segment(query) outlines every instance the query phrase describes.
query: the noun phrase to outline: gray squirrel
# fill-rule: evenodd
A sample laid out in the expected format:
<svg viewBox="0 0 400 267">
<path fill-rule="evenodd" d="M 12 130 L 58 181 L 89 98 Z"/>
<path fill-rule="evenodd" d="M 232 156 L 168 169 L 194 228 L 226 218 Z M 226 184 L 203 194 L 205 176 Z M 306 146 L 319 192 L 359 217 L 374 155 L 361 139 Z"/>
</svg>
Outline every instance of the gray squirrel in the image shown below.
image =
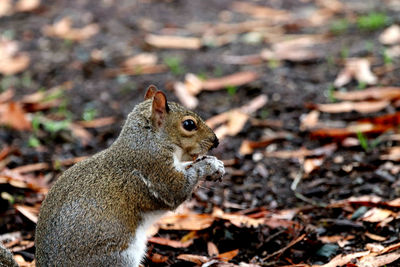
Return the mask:
<svg viewBox="0 0 400 267">
<path fill-rule="evenodd" d="M 36 245 L 36 262 L 38 266 L 139 266 L 145 256 L 147 239 L 146 229 L 159 219 L 166 211 L 175 209 L 190 196 L 200 180 L 207 179 L 216 180 L 221 179 L 225 172 L 223 163 L 215 157 L 205 155 L 209 150 L 218 146 L 218 139 L 214 133 L 197 114 L 174 102 L 167 102 L 166 96 L 154 86 L 149 86 L 144 101 L 137 105 L 129 115 L 118 138 L 110 147 L 75 165 L 63 173 L 50 190 L 40 210 L 35 239 Z"/>
</svg>

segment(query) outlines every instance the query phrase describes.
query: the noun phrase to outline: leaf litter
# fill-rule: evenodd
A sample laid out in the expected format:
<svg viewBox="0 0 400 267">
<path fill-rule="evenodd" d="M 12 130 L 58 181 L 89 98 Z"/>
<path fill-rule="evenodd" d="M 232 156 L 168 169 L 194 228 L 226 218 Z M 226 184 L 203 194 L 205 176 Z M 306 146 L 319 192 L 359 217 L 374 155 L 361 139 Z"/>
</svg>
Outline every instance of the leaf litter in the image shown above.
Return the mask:
<svg viewBox="0 0 400 267">
<path fill-rule="evenodd" d="M 33 33 L 27 27 L 15 34 L 7 32 L 1 40 L 0 72 L 4 74 L 0 83 L 0 120 L 1 126 L 0 172 L 1 200 L 7 202 L 6 225 L 1 228 L 19 231 L 21 237 L 8 244 L 20 266 L 33 266 L 33 232 L 40 204 L 52 183 L 63 170 L 111 143 L 118 131 L 118 126 L 149 80 L 173 91 L 180 102 L 190 108 L 196 108 L 208 115 L 207 124 L 214 129 L 222 142 L 214 153 L 226 163 L 227 174 L 221 184 L 202 183 L 182 213 L 165 216 L 151 229 L 147 266 L 159 266 L 190 263 L 205 266 L 396 266 L 400 257 L 398 236 L 400 197 L 398 193 L 400 166 L 399 145 L 400 99 L 396 50 L 398 43 L 398 26 L 385 24 L 377 34 L 359 36 L 353 31 L 360 13 L 357 6 L 343 1 L 304 1 L 288 4 L 237 1 L 227 4 L 213 19 L 187 15 L 189 9 L 174 18 L 173 23 L 163 20 L 172 14 L 164 8 L 165 17 L 143 18 L 143 5 L 103 10 L 114 1 L 105 1 L 97 7 L 92 7 L 80 18 L 81 27 L 73 27 L 78 21 L 68 8 L 54 7 L 51 17 L 48 10 L 51 4 L 31 1 L 1 1 L 0 14 L 6 20 L 18 18 L 27 21 L 42 16 L 47 18 L 37 25 L 43 32 Z M 187 73 L 175 74 L 162 62 L 166 57 L 184 56 Z M 79 114 L 94 108 L 88 98 L 101 104 L 96 117 L 83 121 Z M 329 29 L 331 21 L 341 20 L 341 29 Z M 375 50 L 368 47 L 364 38 L 373 43 L 382 43 Z M 92 19 L 97 17 L 115 16 L 117 21 Z M 339 45 L 346 42 L 352 44 L 356 40 L 349 51 Z M 315 92 L 327 87 L 326 98 Z M 36 82 L 51 89 L 39 91 Z M 126 11 L 132 19 L 121 22 Z M 144 3 L 157 10 L 157 3 Z M 65 106 L 66 94 L 72 101 Z M 62 54 L 72 55 L 63 60 Z M 25 17 L 14 17 L 23 12 Z M 190 2 L 181 4 L 190 8 Z M 39 54 L 44 61 L 37 60 Z"/>
</svg>

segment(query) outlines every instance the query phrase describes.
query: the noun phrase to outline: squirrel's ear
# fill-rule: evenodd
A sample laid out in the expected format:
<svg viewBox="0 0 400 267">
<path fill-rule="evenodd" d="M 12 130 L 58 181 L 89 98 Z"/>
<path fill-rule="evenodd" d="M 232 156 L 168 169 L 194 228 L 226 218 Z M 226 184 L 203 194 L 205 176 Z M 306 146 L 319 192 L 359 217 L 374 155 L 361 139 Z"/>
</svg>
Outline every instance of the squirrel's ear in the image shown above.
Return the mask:
<svg viewBox="0 0 400 267">
<path fill-rule="evenodd" d="M 169 111 L 169 109 L 166 97 L 164 93 L 160 91 L 157 91 L 154 95 L 152 105 L 152 118 L 153 124 L 157 127 L 161 127 L 167 114 Z"/>
<path fill-rule="evenodd" d="M 147 91 L 144 98 L 145 100 L 153 98 L 155 94 L 158 90 L 156 86 L 154 85 L 150 85 L 147 89 Z"/>
</svg>

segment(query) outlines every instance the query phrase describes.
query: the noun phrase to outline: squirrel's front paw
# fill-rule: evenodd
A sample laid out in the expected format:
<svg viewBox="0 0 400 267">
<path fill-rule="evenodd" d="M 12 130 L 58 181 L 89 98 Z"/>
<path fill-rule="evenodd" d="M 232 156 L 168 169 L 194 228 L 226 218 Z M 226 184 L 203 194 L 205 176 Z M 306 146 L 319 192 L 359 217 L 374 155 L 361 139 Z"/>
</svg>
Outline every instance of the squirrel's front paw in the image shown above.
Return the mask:
<svg viewBox="0 0 400 267">
<path fill-rule="evenodd" d="M 223 176 L 225 173 L 224 165 L 222 161 L 218 160 L 216 157 L 212 156 L 204 156 L 199 158 L 195 161 L 198 166 L 203 170 L 203 177 L 207 180 L 221 180 Z"/>
</svg>

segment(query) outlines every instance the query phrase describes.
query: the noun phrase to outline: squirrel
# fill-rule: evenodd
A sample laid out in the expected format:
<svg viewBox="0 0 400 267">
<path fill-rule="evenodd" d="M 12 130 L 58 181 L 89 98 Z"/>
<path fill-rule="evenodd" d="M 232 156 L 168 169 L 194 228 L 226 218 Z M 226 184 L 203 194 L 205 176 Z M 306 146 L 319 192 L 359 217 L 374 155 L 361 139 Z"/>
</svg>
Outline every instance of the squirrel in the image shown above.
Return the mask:
<svg viewBox="0 0 400 267">
<path fill-rule="evenodd" d="M 18 267 L 18 265 L 15 261 L 11 252 L 5 248 L 1 242 L 0 243 L 0 267 Z"/>
<path fill-rule="evenodd" d="M 37 266 L 139 266 L 144 258 L 147 240 L 146 229 L 159 219 L 166 211 L 175 209 L 190 196 L 200 180 L 207 179 L 216 180 L 221 179 L 225 172 L 223 163 L 214 156 L 204 155 L 210 150 L 218 146 L 218 139 L 214 133 L 197 114 L 174 102 L 168 102 L 164 93 L 152 85 L 147 88 L 144 101 L 138 104 L 128 116 L 119 136 L 110 147 L 75 165 L 64 172 L 51 188 L 41 207 L 35 237 Z"/>
</svg>

